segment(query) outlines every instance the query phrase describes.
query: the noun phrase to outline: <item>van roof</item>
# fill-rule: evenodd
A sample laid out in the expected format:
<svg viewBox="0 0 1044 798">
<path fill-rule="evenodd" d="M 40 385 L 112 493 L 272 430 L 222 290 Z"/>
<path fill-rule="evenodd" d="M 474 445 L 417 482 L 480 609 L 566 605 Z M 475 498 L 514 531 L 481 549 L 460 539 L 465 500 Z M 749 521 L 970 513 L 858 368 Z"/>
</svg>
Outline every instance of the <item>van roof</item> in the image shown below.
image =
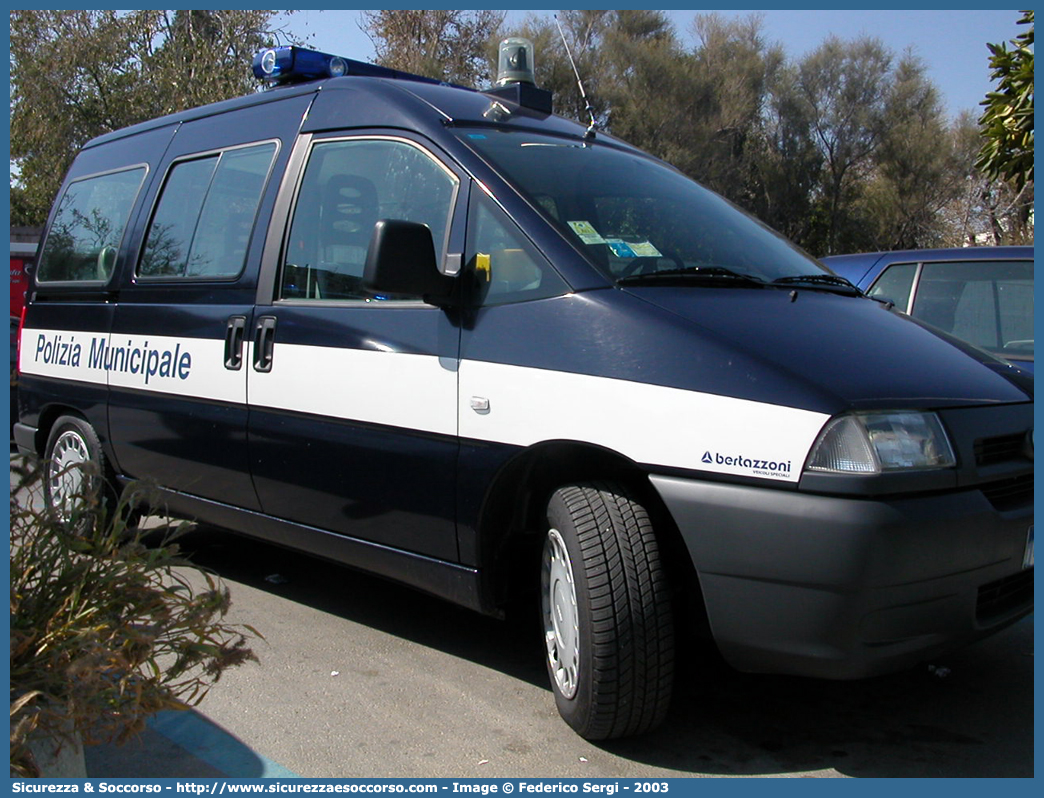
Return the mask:
<svg viewBox="0 0 1044 798">
<path fill-rule="evenodd" d="M 365 76 L 350 75 L 272 88 L 241 97 L 201 106 L 150 120 L 96 137 L 85 145 L 85 149 L 159 128 L 232 112 L 244 108 L 277 102 L 286 98 L 341 89 L 350 89 L 367 93 L 375 100 L 385 100 L 402 108 L 404 102 L 412 114 L 439 117 L 443 125 L 483 125 L 503 124 L 554 134 L 582 138 L 586 128 L 577 122 L 525 108 L 502 97 L 456 86 Z M 365 127 L 374 124 L 363 118 L 352 120 L 351 126 Z M 599 134 L 599 138 L 611 140 L 615 145 L 634 149 L 605 134 Z M 495 105 L 501 106 L 502 112 L 491 120 L 489 112 Z"/>
</svg>

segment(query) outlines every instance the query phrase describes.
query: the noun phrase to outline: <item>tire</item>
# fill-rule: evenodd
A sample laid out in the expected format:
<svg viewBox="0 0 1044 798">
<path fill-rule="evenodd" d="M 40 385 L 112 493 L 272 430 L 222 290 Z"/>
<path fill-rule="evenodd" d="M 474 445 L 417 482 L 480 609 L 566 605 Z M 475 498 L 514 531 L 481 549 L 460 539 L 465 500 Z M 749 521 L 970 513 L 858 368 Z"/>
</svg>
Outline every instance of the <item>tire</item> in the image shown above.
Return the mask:
<svg viewBox="0 0 1044 798">
<path fill-rule="evenodd" d="M 673 616 L 666 576 L 648 514 L 623 486 L 613 483 L 586 483 L 561 488 L 551 497 L 547 512 L 549 530 L 544 547 L 541 582 L 541 606 L 550 681 L 560 715 L 581 736 L 592 741 L 645 733 L 661 723 L 670 705 L 674 667 L 674 637 Z"/>
<path fill-rule="evenodd" d="M 45 502 L 64 523 L 75 522 L 77 526 L 87 526 L 86 511 L 113 506 L 115 495 L 107 478 L 109 474 L 108 463 L 96 432 L 88 422 L 76 416 L 62 416 L 56 422 L 50 433 L 45 453 L 43 489 Z"/>
</svg>

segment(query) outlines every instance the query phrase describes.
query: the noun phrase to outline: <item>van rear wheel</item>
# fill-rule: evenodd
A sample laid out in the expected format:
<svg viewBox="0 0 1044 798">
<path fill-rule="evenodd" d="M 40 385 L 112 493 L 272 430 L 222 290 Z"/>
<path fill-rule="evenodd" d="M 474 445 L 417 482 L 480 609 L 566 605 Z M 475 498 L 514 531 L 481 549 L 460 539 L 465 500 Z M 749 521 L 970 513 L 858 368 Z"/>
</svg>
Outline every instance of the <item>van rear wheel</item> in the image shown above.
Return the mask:
<svg viewBox="0 0 1044 798">
<path fill-rule="evenodd" d="M 76 416 L 63 416 L 58 419 L 51 431 L 45 452 L 45 469 L 43 485 L 45 503 L 54 510 L 62 521 L 67 523 L 111 498 L 106 480 L 107 462 L 97 434 L 88 422 Z"/>
<path fill-rule="evenodd" d="M 673 616 L 666 578 L 649 514 L 624 486 L 609 482 L 576 484 L 556 490 L 549 503 L 547 513 L 549 527 L 542 556 L 541 603 L 549 675 L 558 710 L 566 722 L 581 736 L 595 741 L 647 732 L 662 722 L 669 706 L 673 682 L 674 656 Z"/>
</svg>

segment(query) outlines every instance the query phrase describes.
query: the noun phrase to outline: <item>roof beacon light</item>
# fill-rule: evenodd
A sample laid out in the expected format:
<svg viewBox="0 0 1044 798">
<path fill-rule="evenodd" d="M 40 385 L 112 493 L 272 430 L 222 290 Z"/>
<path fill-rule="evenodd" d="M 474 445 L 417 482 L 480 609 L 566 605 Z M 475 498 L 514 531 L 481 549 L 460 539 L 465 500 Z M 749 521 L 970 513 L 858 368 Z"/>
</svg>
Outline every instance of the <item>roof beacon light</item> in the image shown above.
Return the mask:
<svg viewBox="0 0 1044 798">
<path fill-rule="evenodd" d="M 341 57 L 299 47 L 286 45 L 271 48 L 258 52 L 254 57 L 252 65 L 254 76 L 271 84 L 286 84 L 341 76 L 347 72 L 347 61 Z"/>
<path fill-rule="evenodd" d="M 485 92 L 486 94 L 544 114 L 552 114 L 552 93 L 535 85 L 534 46 L 530 40 L 518 37 L 511 37 L 501 41 L 499 45 L 498 76 L 494 87 Z M 497 103 L 489 110 L 496 116 L 502 116 L 505 109 Z"/>
<path fill-rule="evenodd" d="M 534 45 L 530 40 L 518 37 L 511 37 L 500 42 L 499 48 L 498 71 L 496 86 L 502 86 L 521 83 L 535 85 L 534 58 Z"/>
</svg>

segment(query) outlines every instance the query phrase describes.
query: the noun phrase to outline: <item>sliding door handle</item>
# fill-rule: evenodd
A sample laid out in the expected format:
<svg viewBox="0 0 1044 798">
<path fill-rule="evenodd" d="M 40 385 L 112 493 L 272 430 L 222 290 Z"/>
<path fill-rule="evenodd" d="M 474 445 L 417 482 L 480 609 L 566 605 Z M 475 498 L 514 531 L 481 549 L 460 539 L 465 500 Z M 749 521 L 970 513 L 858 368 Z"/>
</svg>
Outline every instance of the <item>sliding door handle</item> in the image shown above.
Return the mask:
<svg viewBox="0 0 1044 798">
<path fill-rule="evenodd" d="M 253 368 L 259 372 L 266 373 L 271 371 L 273 358 L 276 317 L 270 316 L 263 316 L 258 319 L 254 334 Z"/>
<path fill-rule="evenodd" d="M 233 316 L 228 319 L 227 324 L 225 341 L 224 362 L 225 368 L 229 370 L 238 370 L 242 367 L 243 357 L 243 346 L 245 335 L 246 316 Z"/>
</svg>

